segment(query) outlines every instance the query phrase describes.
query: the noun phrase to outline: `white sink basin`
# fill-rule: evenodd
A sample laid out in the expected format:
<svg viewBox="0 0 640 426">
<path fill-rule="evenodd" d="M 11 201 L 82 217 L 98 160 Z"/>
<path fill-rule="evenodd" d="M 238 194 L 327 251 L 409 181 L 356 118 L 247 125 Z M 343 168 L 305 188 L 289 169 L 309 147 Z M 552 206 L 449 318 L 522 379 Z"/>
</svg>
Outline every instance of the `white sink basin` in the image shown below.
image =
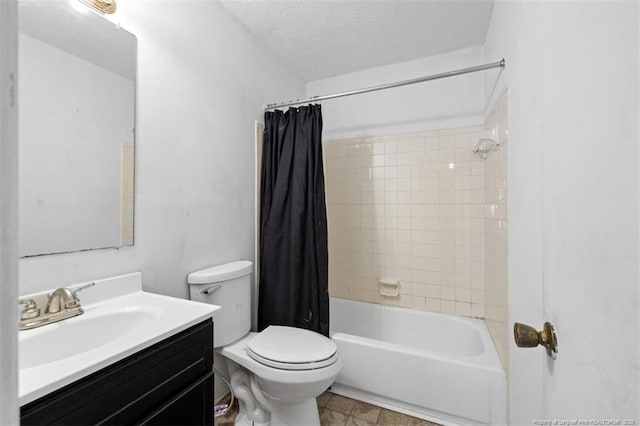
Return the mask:
<svg viewBox="0 0 640 426">
<path fill-rule="evenodd" d="M 81 304 L 85 312 L 81 315 L 30 330 L 19 331 L 19 404 L 23 405 L 163 340 L 168 337 L 212 317 L 220 307 L 141 291 L 141 274 L 135 273 L 94 282 L 95 286 L 82 292 Z M 27 297 L 42 297 L 39 295 L 28 295 Z"/>
<path fill-rule="evenodd" d="M 109 310 L 106 306 L 103 310 L 92 309 L 81 315 L 25 332 L 21 332 L 21 337 L 19 347 L 19 368 L 24 369 L 36 367 L 83 354 L 88 351 L 98 349 L 106 345 L 117 343 L 118 339 L 124 339 L 135 333 L 143 332 L 145 327 L 150 327 L 155 320 L 159 319 L 161 312 L 157 307 L 148 306 Z"/>
</svg>

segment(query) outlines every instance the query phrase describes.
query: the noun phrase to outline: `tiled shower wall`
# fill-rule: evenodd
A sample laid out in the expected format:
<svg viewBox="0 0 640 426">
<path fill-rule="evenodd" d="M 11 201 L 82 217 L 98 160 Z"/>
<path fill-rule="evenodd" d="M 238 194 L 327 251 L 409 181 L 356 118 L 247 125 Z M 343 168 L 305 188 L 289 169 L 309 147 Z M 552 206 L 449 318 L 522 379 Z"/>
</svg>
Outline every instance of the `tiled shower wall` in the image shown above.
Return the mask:
<svg viewBox="0 0 640 426">
<path fill-rule="evenodd" d="M 484 223 L 485 233 L 485 320 L 503 365 L 507 370 L 508 362 L 508 340 L 511 335 L 508 325 L 508 290 L 507 235 L 507 160 L 508 134 L 507 109 L 507 92 L 505 91 L 498 99 L 486 120 L 486 129 L 496 129 L 496 136 L 501 146 L 489 151 L 485 163 L 485 219 Z"/>
<path fill-rule="evenodd" d="M 343 298 L 466 316 L 485 317 L 485 236 L 484 232 L 485 162 L 471 150 L 485 133 L 483 128 L 473 127 L 373 138 L 324 141 L 325 172 L 329 233 L 329 290 L 331 295 Z M 399 294 L 396 298 L 380 295 L 379 279 L 399 282 Z"/>
</svg>

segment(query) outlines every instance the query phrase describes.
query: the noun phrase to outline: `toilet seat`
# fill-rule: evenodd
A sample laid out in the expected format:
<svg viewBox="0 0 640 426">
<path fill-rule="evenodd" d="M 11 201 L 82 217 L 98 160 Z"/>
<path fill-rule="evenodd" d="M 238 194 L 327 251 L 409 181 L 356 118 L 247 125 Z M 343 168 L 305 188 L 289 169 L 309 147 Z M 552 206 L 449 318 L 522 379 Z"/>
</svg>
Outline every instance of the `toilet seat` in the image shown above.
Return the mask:
<svg viewBox="0 0 640 426">
<path fill-rule="evenodd" d="M 250 350 L 247 350 L 248 355 L 254 360 L 266 366 L 283 370 L 310 370 L 323 368 L 334 364 L 338 358 L 337 353 L 325 360 L 307 363 L 284 363 L 268 359 L 260 356 L 254 353 Z"/>
<path fill-rule="evenodd" d="M 253 360 L 269 367 L 284 370 L 310 370 L 323 368 L 334 364 L 338 358 L 337 348 L 334 342 L 321 334 L 308 330 L 293 327 L 281 326 L 270 326 L 249 340 L 246 344 L 247 353 Z"/>
</svg>

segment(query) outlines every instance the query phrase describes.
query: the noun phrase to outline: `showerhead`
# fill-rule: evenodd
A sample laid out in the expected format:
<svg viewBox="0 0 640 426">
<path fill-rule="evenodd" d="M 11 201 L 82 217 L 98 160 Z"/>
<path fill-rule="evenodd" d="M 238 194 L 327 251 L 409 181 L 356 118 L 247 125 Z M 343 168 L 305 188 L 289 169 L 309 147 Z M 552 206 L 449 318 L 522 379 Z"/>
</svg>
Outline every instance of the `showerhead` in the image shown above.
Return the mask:
<svg viewBox="0 0 640 426">
<path fill-rule="evenodd" d="M 492 147 L 496 147 L 496 148 L 500 146 L 500 142 L 493 139 L 485 138 L 481 138 L 478 142 L 474 148 L 472 152 L 480 155 L 485 160 L 489 151 Z"/>
</svg>

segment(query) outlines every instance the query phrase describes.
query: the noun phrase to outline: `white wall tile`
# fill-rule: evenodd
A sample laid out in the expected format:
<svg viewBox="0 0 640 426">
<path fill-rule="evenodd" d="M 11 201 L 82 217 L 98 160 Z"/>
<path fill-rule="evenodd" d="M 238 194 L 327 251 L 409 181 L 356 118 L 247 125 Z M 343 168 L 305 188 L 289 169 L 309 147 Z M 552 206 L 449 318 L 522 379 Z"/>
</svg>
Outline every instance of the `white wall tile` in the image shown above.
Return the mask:
<svg viewBox="0 0 640 426">
<path fill-rule="evenodd" d="M 507 95 L 504 91 L 488 116 L 485 126 L 487 130 L 499 126 L 501 139 L 499 147 L 490 151 L 484 164 L 483 188 L 485 204 L 474 205 L 474 214 L 484 217 L 485 232 L 472 237 L 475 248 L 481 244 L 484 252 L 484 260 L 474 260 L 472 266 L 477 278 L 472 281 L 472 303 L 483 295 L 484 303 L 475 308 L 478 313 L 483 305 L 485 320 L 504 367 L 509 366 L 508 357 L 508 340 L 510 336 L 507 314 L 507 294 L 508 288 L 507 275 L 507 225 L 508 215 L 506 209 L 507 187 L 507 148 L 508 144 Z"/>
<path fill-rule="evenodd" d="M 480 132 L 479 128 L 464 128 L 380 138 L 358 139 L 325 142 L 325 153 L 329 228 L 330 264 L 330 293 L 334 296 L 423 310 L 470 316 L 484 316 L 485 208 L 484 163 L 475 161 L 471 152 L 474 136 Z M 378 294 L 378 280 L 383 277 L 402 280 L 400 298 L 383 297 Z M 493 188 L 494 198 L 498 197 L 497 189 Z"/>
</svg>

